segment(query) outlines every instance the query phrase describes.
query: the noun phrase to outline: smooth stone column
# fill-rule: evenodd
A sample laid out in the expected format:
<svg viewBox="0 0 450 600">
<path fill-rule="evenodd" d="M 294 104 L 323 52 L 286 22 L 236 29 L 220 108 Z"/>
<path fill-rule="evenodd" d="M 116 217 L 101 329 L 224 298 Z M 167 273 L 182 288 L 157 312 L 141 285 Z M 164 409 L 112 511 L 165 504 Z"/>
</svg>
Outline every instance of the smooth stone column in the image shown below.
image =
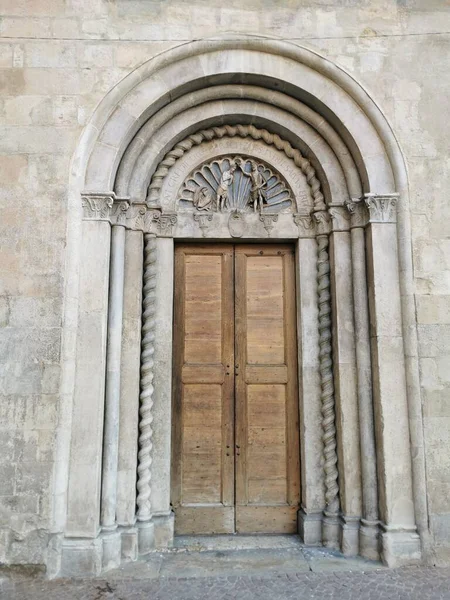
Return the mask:
<svg viewBox="0 0 450 600">
<path fill-rule="evenodd" d="M 372 391 L 372 380 L 367 289 L 365 233 L 364 228 L 368 221 L 368 214 L 363 200 L 348 201 L 347 207 L 351 216 L 351 242 L 353 277 L 353 295 L 355 323 L 359 418 L 361 453 L 362 487 L 362 516 L 359 536 L 360 554 L 366 558 L 379 561 L 378 493 L 376 466 L 376 456 Z"/>
<path fill-rule="evenodd" d="M 379 495 L 379 510 L 382 532 L 382 559 L 390 567 L 418 562 L 421 557 L 420 540 L 416 530 L 412 486 L 412 471 L 405 369 L 404 347 L 403 343 L 396 222 L 396 195 L 370 195 L 365 197 L 370 219 L 367 231 L 367 245 L 368 281 L 373 390 Z"/>
<path fill-rule="evenodd" d="M 79 278 L 79 316 L 77 330 L 76 373 L 73 406 L 73 421 L 71 441 L 66 538 L 77 538 L 72 540 L 65 540 L 63 544 L 61 573 L 68 576 L 79 574 L 98 574 L 101 567 L 101 542 L 92 540 L 98 536 L 99 528 L 101 481 L 101 467 L 105 387 L 108 287 L 108 269 L 109 265 L 111 226 L 107 221 L 82 221 L 81 256 Z"/>
<path fill-rule="evenodd" d="M 103 532 L 113 532 L 117 527 L 116 517 L 117 499 L 117 477 L 119 436 L 120 380 L 124 284 L 125 228 L 120 225 L 113 225 L 111 236 L 111 254 L 109 284 L 108 322 L 105 404 L 103 455 L 102 469 L 101 523 Z M 120 564 L 120 539 L 116 536 L 104 537 L 103 566 L 107 569 Z"/>
<path fill-rule="evenodd" d="M 298 371 L 299 375 L 299 394 L 301 469 L 301 507 L 298 518 L 299 532 L 305 545 L 317 546 L 322 544 L 322 519 L 325 506 L 323 465 L 322 464 L 323 445 L 322 438 L 321 391 L 319 369 L 319 343 L 317 289 L 317 244 L 315 238 L 315 230 L 312 219 L 309 214 L 293 216 L 298 227 L 299 237 L 296 250 L 297 288 Z"/>
<path fill-rule="evenodd" d="M 136 478 L 138 443 L 139 398 L 140 384 L 140 358 L 143 268 L 143 235 L 141 231 L 133 231 L 127 230 L 125 240 L 124 302 L 122 332 L 122 349 L 120 391 L 119 446 L 117 487 L 117 523 L 121 527 L 122 549 L 122 558 L 133 560 L 137 555 L 136 504 Z"/>
<path fill-rule="evenodd" d="M 156 254 L 158 267 L 156 275 L 156 286 L 158 290 L 155 305 L 155 338 L 158 342 L 155 346 L 154 363 L 153 450 L 152 473 L 152 508 L 155 536 L 155 547 L 160 548 L 171 546 L 173 541 L 174 521 L 170 503 L 171 485 L 170 477 L 171 469 L 171 433 L 172 411 L 172 360 L 173 314 L 174 267 L 174 239 L 169 237 L 157 237 L 156 242 Z"/>
<path fill-rule="evenodd" d="M 346 206 L 331 206 L 329 210 L 332 221 L 332 229 L 330 237 L 330 252 L 332 304 L 332 315 L 333 370 L 334 374 L 339 475 L 339 487 L 341 511 L 340 518 L 341 525 L 340 544 L 342 552 L 347 555 L 357 555 L 359 551 L 359 529 L 362 506 L 360 440 L 358 412 L 355 337 L 352 280 L 352 262 L 351 258 L 350 219 Z"/>
</svg>

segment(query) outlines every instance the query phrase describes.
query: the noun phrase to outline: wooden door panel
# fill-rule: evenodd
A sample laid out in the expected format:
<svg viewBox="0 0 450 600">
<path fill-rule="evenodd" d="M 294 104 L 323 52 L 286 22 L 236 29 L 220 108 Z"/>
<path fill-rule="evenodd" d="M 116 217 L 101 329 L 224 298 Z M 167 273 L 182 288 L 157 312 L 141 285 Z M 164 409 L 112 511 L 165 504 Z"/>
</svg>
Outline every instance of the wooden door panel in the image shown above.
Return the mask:
<svg viewBox="0 0 450 600">
<path fill-rule="evenodd" d="M 233 373 L 234 361 L 233 251 L 231 246 L 186 246 L 177 246 L 175 257 L 174 397 L 173 406 L 172 500 L 175 513 L 175 529 L 178 534 L 201 533 L 225 533 L 234 532 L 234 389 Z"/>
<path fill-rule="evenodd" d="M 240 533 L 298 533 L 297 518 L 298 506 L 236 506 L 236 531 Z"/>
<path fill-rule="evenodd" d="M 287 245 L 279 246 L 184 245 L 177 247 L 175 258 L 175 292 L 172 502 L 175 513 L 175 530 L 177 534 L 248 533 L 292 533 L 297 531 L 297 516 L 300 494 L 297 364 L 295 312 L 295 286 L 293 248 Z"/>
<path fill-rule="evenodd" d="M 236 528 L 238 532 L 268 533 L 297 531 L 297 514 L 300 499 L 297 364 L 295 313 L 295 286 L 293 249 L 289 246 L 236 246 L 235 253 L 236 398 Z"/>
</svg>

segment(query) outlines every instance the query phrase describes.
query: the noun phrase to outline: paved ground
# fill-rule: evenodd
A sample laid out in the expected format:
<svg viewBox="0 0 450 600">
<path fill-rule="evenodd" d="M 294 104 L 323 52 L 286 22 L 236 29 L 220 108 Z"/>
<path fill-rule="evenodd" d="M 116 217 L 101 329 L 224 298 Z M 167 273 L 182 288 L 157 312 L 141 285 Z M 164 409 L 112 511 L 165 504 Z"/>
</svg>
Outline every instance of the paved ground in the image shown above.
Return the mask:
<svg viewBox="0 0 450 600">
<path fill-rule="evenodd" d="M 360 559 L 347 559 L 338 553 L 315 549 L 304 549 L 296 539 L 282 536 L 268 540 L 264 538 L 241 540 L 238 549 L 231 538 L 224 538 L 218 549 L 216 540 L 210 544 L 207 538 L 179 540 L 177 549 L 169 553 L 151 555 L 147 559 L 110 572 L 101 578 L 86 580 L 64 580 L 46 581 L 42 579 L 0 579 L 0 599 L 5 600 L 201 600 L 285 600 L 429 600 L 450 599 L 450 569 L 424 568 L 385 569 L 380 564 Z"/>
</svg>

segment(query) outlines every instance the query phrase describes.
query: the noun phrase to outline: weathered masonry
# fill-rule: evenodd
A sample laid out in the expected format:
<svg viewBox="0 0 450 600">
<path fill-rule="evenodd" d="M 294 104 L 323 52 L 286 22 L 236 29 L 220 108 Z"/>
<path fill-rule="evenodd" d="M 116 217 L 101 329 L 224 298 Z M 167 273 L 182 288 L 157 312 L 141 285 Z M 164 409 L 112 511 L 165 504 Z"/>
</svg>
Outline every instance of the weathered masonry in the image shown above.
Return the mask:
<svg viewBox="0 0 450 600">
<path fill-rule="evenodd" d="M 94 575 L 156 549 L 170 546 L 178 533 L 298 533 L 306 544 L 339 548 L 346 554 L 382 559 L 389 566 L 419 563 L 429 542 L 422 413 L 420 394 L 407 171 L 396 139 L 379 106 L 349 74 L 315 52 L 287 42 L 233 35 L 183 44 L 158 55 L 128 74 L 101 101 L 84 130 L 71 163 L 67 227 L 59 425 L 56 434 L 50 536 L 46 558 L 49 575 Z"/>
</svg>

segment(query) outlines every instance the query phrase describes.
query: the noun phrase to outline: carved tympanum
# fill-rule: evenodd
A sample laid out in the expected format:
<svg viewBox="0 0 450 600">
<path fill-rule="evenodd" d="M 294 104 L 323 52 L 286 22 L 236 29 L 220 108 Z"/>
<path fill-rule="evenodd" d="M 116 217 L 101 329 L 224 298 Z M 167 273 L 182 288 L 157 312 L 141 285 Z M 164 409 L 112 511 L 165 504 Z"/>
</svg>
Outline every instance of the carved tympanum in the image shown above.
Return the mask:
<svg viewBox="0 0 450 600">
<path fill-rule="evenodd" d="M 180 208 L 193 208 L 200 212 L 231 212 L 235 211 L 246 212 L 252 211 L 262 213 L 291 212 L 293 204 L 292 194 L 288 186 L 277 173 L 263 163 L 247 157 L 237 156 L 225 156 L 204 164 L 188 176 L 180 190 L 179 203 Z"/>
</svg>

